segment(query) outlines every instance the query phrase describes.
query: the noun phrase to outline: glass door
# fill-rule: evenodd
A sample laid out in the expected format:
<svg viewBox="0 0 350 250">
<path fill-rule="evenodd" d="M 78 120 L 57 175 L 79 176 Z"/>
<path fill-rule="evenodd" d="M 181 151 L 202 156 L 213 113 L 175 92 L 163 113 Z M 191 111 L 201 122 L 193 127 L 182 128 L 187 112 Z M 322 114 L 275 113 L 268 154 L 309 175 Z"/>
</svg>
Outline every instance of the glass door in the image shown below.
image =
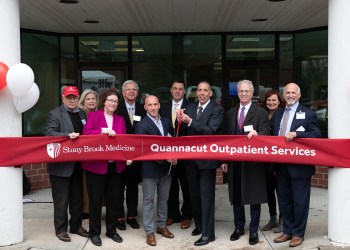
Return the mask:
<svg viewBox="0 0 350 250">
<path fill-rule="evenodd" d="M 83 92 L 86 89 L 91 89 L 95 91 L 100 94 L 106 90 L 110 88 L 116 88 L 121 94 L 121 89 L 122 85 L 125 80 L 126 76 L 126 70 L 122 69 L 108 69 L 94 68 L 85 69 L 81 70 L 80 74 L 81 80 L 81 87 Z"/>
<path fill-rule="evenodd" d="M 228 86 L 226 86 L 228 91 L 228 97 L 227 108 L 231 108 L 239 103 L 237 92 L 237 85 L 238 81 L 246 79 L 252 81 L 254 86 L 254 91 L 253 102 L 261 102 L 264 100 L 266 92 L 272 89 L 275 85 L 275 73 L 274 68 L 272 63 L 266 63 L 268 64 L 252 65 L 231 65 L 228 69 Z"/>
</svg>

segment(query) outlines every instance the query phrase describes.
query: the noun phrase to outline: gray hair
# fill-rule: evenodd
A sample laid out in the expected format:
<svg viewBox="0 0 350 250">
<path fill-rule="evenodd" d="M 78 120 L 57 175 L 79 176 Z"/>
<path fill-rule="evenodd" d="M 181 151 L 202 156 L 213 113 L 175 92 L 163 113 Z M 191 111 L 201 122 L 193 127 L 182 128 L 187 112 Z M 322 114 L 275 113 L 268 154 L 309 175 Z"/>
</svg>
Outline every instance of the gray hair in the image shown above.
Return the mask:
<svg viewBox="0 0 350 250">
<path fill-rule="evenodd" d="M 252 82 L 253 81 L 247 80 L 240 80 L 237 85 L 237 91 L 239 89 L 240 85 L 244 83 L 249 85 L 250 88 L 253 93 L 254 91 L 254 86 Z"/>
<path fill-rule="evenodd" d="M 134 83 L 136 86 L 137 91 L 139 91 L 139 87 L 137 83 L 133 80 L 128 80 L 124 82 L 122 86 L 122 91 L 124 91 L 126 87 L 126 85 L 130 83 Z"/>
<path fill-rule="evenodd" d="M 84 109 L 84 101 L 87 95 L 91 93 L 95 95 L 96 99 L 96 111 L 97 109 L 97 105 L 99 100 L 97 92 L 91 89 L 85 89 L 82 93 L 78 102 L 78 106 L 79 108 Z"/>
</svg>

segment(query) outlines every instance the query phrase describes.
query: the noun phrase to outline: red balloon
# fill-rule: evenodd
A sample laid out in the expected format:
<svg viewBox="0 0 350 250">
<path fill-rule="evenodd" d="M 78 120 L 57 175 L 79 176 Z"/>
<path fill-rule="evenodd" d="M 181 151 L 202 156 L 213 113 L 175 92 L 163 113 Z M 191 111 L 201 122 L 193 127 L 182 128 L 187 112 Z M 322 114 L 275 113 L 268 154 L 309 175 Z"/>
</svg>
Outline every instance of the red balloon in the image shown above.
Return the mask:
<svg viewBox="0 0 350 250">
<path fill-rule="evenodd" d="M 7 65 L 5 63 L 1 62 L 0 63 L 0 91 L 4 88 L 5 88 L 7 84 L 6 80 L 6 76 L 7 72 L 9 69 Z"/>
</svg>

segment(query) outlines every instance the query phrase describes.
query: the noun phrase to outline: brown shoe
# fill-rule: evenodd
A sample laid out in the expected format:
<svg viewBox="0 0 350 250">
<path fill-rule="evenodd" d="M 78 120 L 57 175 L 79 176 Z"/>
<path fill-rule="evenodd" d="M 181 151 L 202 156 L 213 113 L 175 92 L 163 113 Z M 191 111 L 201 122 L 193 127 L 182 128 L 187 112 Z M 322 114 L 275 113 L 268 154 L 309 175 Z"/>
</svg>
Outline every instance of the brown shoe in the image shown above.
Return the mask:
<svg viewBox="0 0 350 250">
<path fill-rule="evenodd" d="M 171 218 L 168 218 L 166 221 L 166 226 L 169 226 L 173 224 L 174 222 L 175 221 Z"/>
<path fill-rule="evenodd" d="M 157 228 L 157 232 L 156 230 L 157 233 L 162 235 L 163 236 L 167 238 L 174 238 L 174 235 L 166 228 L 168 227 L 163 227 L 165 228 Z"/>
<path fill-rule="evenodd" d="M 292 235 L 283 234 L 279 236 L 274 239 L 275 244 L 276 243 L 280 243 L 288 241 L 292 239 Z"/>
<path fill-rule="evenodd" d="M 186 229 L 190 227 L 191 225 L 191 221 L 189 220 L 182 220 L 181 223 L 180 227 L 182 228 L 180 229 Z"/>
<path fill-rule="evenodd" d="M 71 240 L 71 239 L 67 233 L 68 232 L 61 232 L 57 234 L 57 237 L 62 241 L 66 242 L 70 242 Z"/>
<path fill-rule="evenodd" d="M 289 246 L 291 247 L 295 247 L 301 245 L 304 239 L 305 238 L 301 237 L 293 236 L 290 242 Z"/>
<path fill-rule="evenodd" d="M 146 243 L 151 246 L 156 246 L 156 242 L 155 238 L 154 233 L 149 233 L 146 237 Z"/>
</svg>

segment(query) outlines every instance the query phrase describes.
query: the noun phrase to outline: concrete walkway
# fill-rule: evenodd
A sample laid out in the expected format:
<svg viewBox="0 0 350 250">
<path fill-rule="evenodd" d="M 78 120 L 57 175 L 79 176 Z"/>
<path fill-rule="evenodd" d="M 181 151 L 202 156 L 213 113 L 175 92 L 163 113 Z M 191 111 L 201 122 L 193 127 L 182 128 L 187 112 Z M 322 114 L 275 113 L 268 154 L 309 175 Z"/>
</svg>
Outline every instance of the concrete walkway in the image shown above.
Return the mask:
<svg viewBox="0 0 350 250">
<path fill-rule="evenodd" d="M 0 247 L 1 250 L 21 250 L 27 249 L 36 250 L 40 249 L 61 250 L 61 249 L 70 250 L 85 249 L 83 250 L 98 249 L 122 249 L 126 250 L 145 249 L 232 249 L 289 249 L 288 242 L 276 244 L 272 240 L 279 235 L 270 231 L 264 232 L 259 230 L 259 243 L 254 246 L 250 246 L 248 242 L 249 233 L 246 225 L 246 233 L 238 241 L 232 242 L 229 238 L 234 228 L 233 219 L 232 208 L 228 202 L 227 185 L 216 185 L 216 210 L 215 219 L 216 241 L 201 247 L 196 247 L 192 244 L 200 237 L 194 237 L 190 235 L 195 226 L 193 225 L 188 230 L 181 230 L 179 224 L 174 224 L 168 228 L 174 233 L 175 239 L 169 239 L 156 235 L 157 247 L 150 247 L 145 242 L 145 234 L 143 228 L 136 230 L 128 226 L 126 231 L 118 231 L 124 241 L 120 244 L 116 243 L 105 236 L 105 229 L 104 220 L 102 224 L 103 231 L 101 236 L 102 242 L 102 247 L 96 247 L 88 239 L 75 235 L 70 235 L 73 242 L 66 243 L 58 240 L 54 233 L 53 220 L 53 207 L 51 193 L 51 189 L 33 191 L 25 197 L 34 199 L 34 202 L 24 204 L 24 241 L 18 244 L 12 246 Z M 312 188 L 311 197 L 310 213 L 304 242 L 300 247 L 295 249 L 320 249 L 324 250 L 335 249 L 350 249 L 333 246 L 327 238 L 328 191 L 323 189 Z M 260 226 L 265 225 L 269 219 L 268 208 L 264 203 L 262 210 Z M 140 188 L 139 222 L 142 222 L 142 209 L 141 188 Z M 249 209 L 246 207 L 247 220 L 249 221 Z M 82 226 L 88 229 L 88 224 L 84 222 Z"/>
</svg>

